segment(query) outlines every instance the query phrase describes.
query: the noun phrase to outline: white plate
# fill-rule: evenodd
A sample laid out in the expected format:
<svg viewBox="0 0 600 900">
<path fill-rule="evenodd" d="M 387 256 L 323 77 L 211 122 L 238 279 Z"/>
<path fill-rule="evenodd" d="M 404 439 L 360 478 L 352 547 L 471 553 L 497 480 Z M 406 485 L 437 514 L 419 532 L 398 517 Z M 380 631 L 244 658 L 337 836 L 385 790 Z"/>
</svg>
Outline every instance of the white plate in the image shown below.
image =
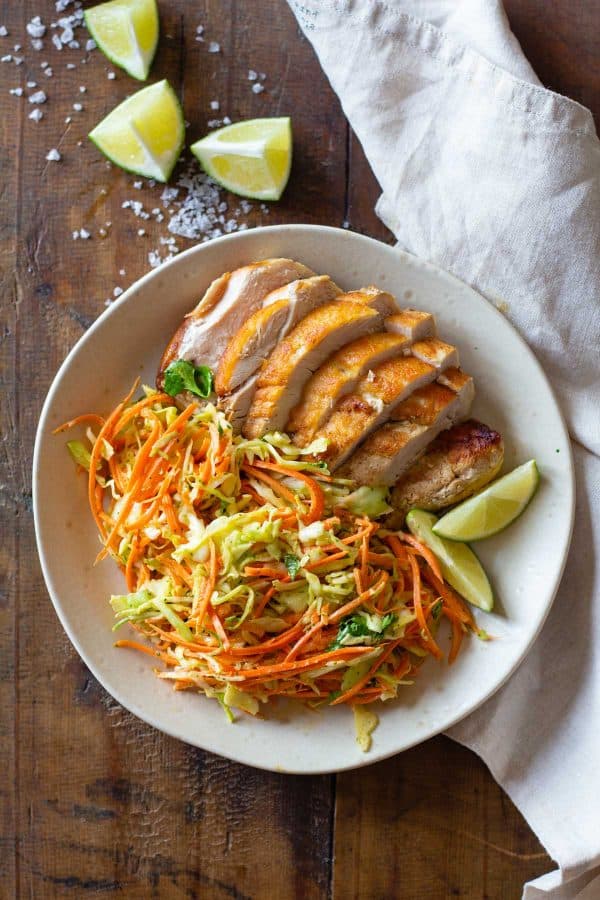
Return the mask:
<svg viewBox="0 0 600 900">
<path fill-rule="evenodd" d="M 505 681 L 523 659 L 543 624 L 559 583 L 571 536 L 574 491 L 570 446 L 557 404 L 538 362 L 505 318 L 477 293 L 448 274 L 384 244 L 347 231 L 323 227 L 290 225 L 250 230 L 192 248 L 173 261 L 143 277 L 94 323 L 69 355 L 55 379 L 42 412 L 35 446 L 33 492 L 38 549 L 48 589 L 63 627 L 93 675 L 124 706 L 150 724 L 189 743 L 250 765 L 273 770 L 306 773 L 337 771 L 371 763 L 405 749 L 443 731 L 479 706 Z M 65 447 L 66 435 L 52 436 L 54 426 L 85 411 L 108 412 L 127 391 L 137 375 L 152 384 L 159 356 L 172 332 L 215 276 L 254 260 L 278 256 L 294 257 L 349 289 L 373 283 L 394 293 L 400 302 L 430 310 L 436 315 L 441 336 L 459 346 L 463 369 L 475 376 L 477 396 L 473 414 L 502 432 L 506 445 L 506 469 L 535 456 L 542 472 L 542 487 L 528 510 L 508 531 L 477 546 L 499 597 L 494 615 L 477 614 L 478 622 L 497 638 L 489 643 L 468 639 L 454 666 L 427 661 L 413 686 L 405 688 L 398 702 L 377 706 L 381 719 L 370 753 L 362 754 L 354 740 L 353 717 L 348 709 L 336 708 L 315 712 L 283 707 L 264 721 L 242 715 L 235 725 L 228 724 L 219 706 L 199 695 L 175 691 L 155 677 L 147 657 L 114 648 L 109 594 L 123 591 L 122 577 L 110 559 L 92 569 L 99 542 L 87 505 L 85 479 L 77 476 Z"/>
</svg>

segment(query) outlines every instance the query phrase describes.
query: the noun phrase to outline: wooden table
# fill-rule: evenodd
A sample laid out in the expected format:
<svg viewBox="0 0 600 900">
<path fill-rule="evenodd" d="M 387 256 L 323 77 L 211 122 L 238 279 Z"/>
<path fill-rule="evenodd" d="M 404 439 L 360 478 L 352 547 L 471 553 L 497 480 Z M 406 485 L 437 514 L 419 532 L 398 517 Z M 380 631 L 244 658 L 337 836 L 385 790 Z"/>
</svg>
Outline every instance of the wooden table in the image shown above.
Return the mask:
<svg viewBox="0 0 600 900">
<path fill-rule="evenodd" d="M 33 537 L 30 468 L 34 435 L 41 404 L 60 361 L 99 313 L 116 286 L 126 287 L 148 269 L 148 252 L 166 232 L 165 223 L 142 223 L 120 205 L 133 196 L 149 207 L 158 206 L 159 188 L 132 189 L 133 178 L 107 166 L 84 135 L 135 84 L 122 73 L 109 80 L 110 67 L 99 52 L 56 51 L 47 36 L 43 52 L 31 51 L 24 25 L 36 14 L 56 19 L 52 0 L 2 0 L 0 18 L 11 34 L 0 40 L 2 55 L 21 42 L 24 63 L 2 65 L 2 223 L 1 238 L 3 321 L 1 326 L 3 451 L 0 623 L 0 758 L 2 762 L 0 888 L 1 898 L 117 896 L 132 898 L 374 899 L 519 898 L 522 881 L 548 870 L 552 863 L 518 812 L 474 755 L 442 736 L 388 761 L 347 775 L 303 778 L 263 773 L 234 764 L 164 736 L 122 709 L 92 678 L 63 633 L 48 598 L 39 569 Z M 228 114 L 233 119 L 290 112 L 294 120 L 296 158 L 291 183 L 281 204 L 247 214 L 249 223 L 314 222 L 348 226 L 387 241 L 391 239 L 372 211 L 379 189 L 308 43 L 302 38 L 284 0 L 245 3 L 234 0 L 161 0 L 162 39 L 152 78 L 168 77 L 184 99 L 190 139 L 204 134 L 209 119 Z M 544 83 L 600 111 L 598 55 L 600 0 L 576 4 L 561 0 L 511 0 L 507 6 L 515 31 Z M 27 118 L 34 106 L 7 91 L 30 80 L 48 92 L 41 123 Z M 252 93 L 248 69 L 266 72 L 263 94 Z M 72 240 L 71 231 L 83 228 L 93 233 L 89 240 Z M 48 149 L 59 147 L 62 162 L 45 161 Z M 207 41 L 219 41 L 221 53 L 208 54 Z M 49 62 L 54 77 L 43 76 L 40 62 Z M 195 40 L 199 24 L 205 25 L 205 43 Z M 210 110 L 210 99 L 220 100 L 220 112 Z M 141 223 L 148 235 L 136 235 Z"/>
</svg>

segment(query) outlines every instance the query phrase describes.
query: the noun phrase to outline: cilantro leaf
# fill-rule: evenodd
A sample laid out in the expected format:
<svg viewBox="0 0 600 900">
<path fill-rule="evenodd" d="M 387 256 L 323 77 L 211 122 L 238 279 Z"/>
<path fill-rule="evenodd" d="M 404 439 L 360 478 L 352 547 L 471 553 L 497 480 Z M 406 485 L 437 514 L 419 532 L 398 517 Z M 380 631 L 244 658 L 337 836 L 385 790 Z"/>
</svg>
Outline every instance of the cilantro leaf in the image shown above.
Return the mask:
<svg viewBox="0 0 600 900">
<path fill-rule="evenodd" d="M 173 397 L 186 390 L 195 395 L 205 399 L 209 397 L 213 390 L 214 382 L 213 374 L 210 368 L 206 366 L 194 366 L 191 362 L 180 359 L 170 364 L 166 370 L 164 381 L 164 389 L 166 393 Z"/>
<path fill-rule="evenodd" d="M 368 622 L 365 616 L 360 614 L 353 614 L 342 619 L 336 638 L 329 648 L 330 650 L 337 649 L 345 645 L 360 643 L 360 638 L 364 638 L 373 643 L 383 640 L 386 629 L 396 620 L 396 616 L 391 613 L 387 613 L 382 618 L 380 624 L 380 630 L 374 630 L 369 627 Z"/>
<path fill-rule="evenodd" d="M 293 580 L 296 576 L 300 568 L 300 559 L 296 556 L 292 554 L 286 554 L 283 559 L 284 563 L 291 578 Z"/>
</svg>

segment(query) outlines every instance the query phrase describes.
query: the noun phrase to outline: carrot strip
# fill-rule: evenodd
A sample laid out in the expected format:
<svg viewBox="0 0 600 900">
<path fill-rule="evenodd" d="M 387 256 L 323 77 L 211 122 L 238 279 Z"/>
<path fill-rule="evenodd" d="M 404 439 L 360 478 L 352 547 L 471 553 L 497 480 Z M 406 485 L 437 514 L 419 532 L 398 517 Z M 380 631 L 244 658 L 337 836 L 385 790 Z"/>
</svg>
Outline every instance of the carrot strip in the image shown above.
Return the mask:
<svg viewBox="0 0 600 900">
<path fill-rule="evenodd" d="M 330 705 L 338 705 L 346 702 L 361 690 L 371 679 L 377 671 L 389 657 L 398 644 L 398 641 L 392 641 L 375 660 L 365 675 L 360 679 L 349 689 L 336 698 Z"/>
<path fill-rule="evenodd" d="M 166 665 L 177 666 L 178 662 L 160 651 L 131 640 L 119 640 L 115 642 L 114 646 L 120 648 L 125 648 L 134 649 L 154 657 L 162 660 Z"/>
<path fill-rule="evenodd" d="M 271 470 L 288 477 L 303 481 L 308 488 L 311 500 L 311 507 L 308 514 L 302 518 L 305 524 L 309 524 L 322 518 L 324 507 L 324 492 L 314 479 L 314 478 L 299 470 L 291 470 L 281 465 L 264 461 L 255 460 L 253 464 L 255 468 L 262 468 Z"/>
<path fill-rule="evenodd" d="M 91 414 L 86 414 L 80 415 L 62 424 L 53 430 L 52 433 L 54 435 L 58 434 L 75 426 L 82 423 L 87 422 L 93 423 L 102 427 L 105 421 L 104 418 L 96 414 L 89 413 Z"/>
<path fill-rule="evenodd" d="M 429 650 L 436 658 L 440 659 L 443 654 L 433 637 L 428 626 L 425 614 L 423 610 L 421 596 L 421 579 L 419 567 L 416 558 L 412 552 L 407 551 L 410 566 L 412 570 L 413 578 L 413 603 L 416 616 L 426 644 Z"/>
<path fill-rule="evenodd" d="M 410 534 L 402 532 L 398 532 L 398 539 L 411 546 L 425 559 L 438 579 L 443 582 L 443 577 L 439 563 L 433 552 Z"/>
</svg>

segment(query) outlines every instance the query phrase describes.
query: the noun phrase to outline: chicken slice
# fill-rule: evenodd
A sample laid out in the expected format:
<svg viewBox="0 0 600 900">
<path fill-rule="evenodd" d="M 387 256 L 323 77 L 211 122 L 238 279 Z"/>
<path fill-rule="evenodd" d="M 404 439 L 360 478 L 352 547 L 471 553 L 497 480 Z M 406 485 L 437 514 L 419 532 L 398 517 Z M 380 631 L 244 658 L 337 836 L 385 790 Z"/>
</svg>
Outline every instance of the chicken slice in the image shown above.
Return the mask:
<svg viewBox="0 0 600 900">
<path fill-rule="evenodd" d="M 162 389 L 165 369 L 176 359 L 186 359 L 197 365 L 207 365 L 215 372 L 230 338 L 256 310 L 261 307 L 267 295 L 276 289 L 297 279 L 310 277 L 315 274 L 304 265 L 291 259 L 275 258 L 253 263 L 223 275 L 211 283 L 201 301 L 186 317 L 167 346 L 162 357 L 157 378 L 157 386 Z"/>
<path fill-rule="evenodd" d="M 389 421 L 367 438 L 342 468 L 340 474 L 356 481 L 360 484 L 393 484 L 399 476 L 414 460 L 440 433 L 468 415 L 474 396 L 473 381 L 469 378 L 457 392 L 436 382 L 418 389 L 394 408 Z"/>
<path fill-rule="evenodd" d="M 323 363 L 311 377 L 305 387 L 300 402 L 291 412 L 285 430 L 292 435 L 296 446 L 305 447 L 314 439 L 340 397 L 354 390 L 360 378 L 381 363 L 401 353 L 408 345 L 408 339 L 391 333 L 381 332 L 367 335 L 344 346 Z"/>
<path fill-rule="evenodd" d="M 377 428 L 387 421 L 396 405 L 417 389 L 435 380 L 436 374 L 435 368 L 412 356 L 401 356 L 387 361 L 372 369 L 359 382 L 355 390 L 338 401 L 325 425 L 319 432 L 328 439 L 328 447 L 325 456 L 331 469 L 337 469 L 346 461 L 361 441 L 365 439 Z"/>
<path fill-rule="evenodd" d="M 366 334 L 376 331 L 381 324 L 381 316 L 367 306 L 349 301 L 333 301 L 312 311 L 280 342 L 262 368 L 257 381 L 257 387 L 242 432 L 247 437 L 258 437 L 269 431 L 282 429 L 287 421 L 290 411 L 299 401 L 303 388 L 312 374 L 330 354 L 345 344 Z"/>
<path fill-rule="evenodd" d="M 422 456 L 412 464 L 392 489 L 390 501 L 395 510 L 385 522 L 391 528 L 402 527 L 407 511 L 414 507 L 430 510 L 438 510 L 462 501 L 482 488 L 500 472 L 504 456 L 504 447 L 501 435 L 487 426 L 475 420 L 469 420 L 441 433 Z"/>
<path fill-rule="evenodd" d="M 471 376 L 465 373 L 458 368 L 454 367 L 450 367 L 438 375 L 438 382 L 456 392 L 460 391 L 467 384 L 471 384 L 470 390 L 474 392 L 473 380 Z"/>
<path fill-rule="evenodd" d="M 411 354 L 432 366 L 441 372 L 451 367 L 457 367 L 459 364 L 459 355 L 457 349 L 453 346 L 437 338 L 431 338 L 418 341 L 412 345 L 410 350 Z"/>
<path fill-rule="evenodd" d="M 408 337 L 411 343 L 436 335 L 436 328 L 434 316 L 427 312 L 410 308 L 406 308 L 396 312 L 388 317 L 385 322 L 385 326 L 388 331 Z"/>
<path fill-rule="evenodd" d="M 314 309 L 341 294 L 341 289 L 327 276 L 316 276 L 306 279 L 299 279 L 276 289 L 265 297 L 262 308 L 253 313 L 231 337 L 219 365 L 215 382 L 218 395 L 228 394 L 237 388 L 256 372 L 275 347 L 301 319 Z"/>
<path fill-rule="evenodd" d="M 361 303 L 379 312 L 382 316 L 389 317 L 398 312 L 398 306 L 393 295 L 374 286 L 370 286 L 354 291 L 348 292 L 337 298 L 355 302 Z"/>
</svg>

